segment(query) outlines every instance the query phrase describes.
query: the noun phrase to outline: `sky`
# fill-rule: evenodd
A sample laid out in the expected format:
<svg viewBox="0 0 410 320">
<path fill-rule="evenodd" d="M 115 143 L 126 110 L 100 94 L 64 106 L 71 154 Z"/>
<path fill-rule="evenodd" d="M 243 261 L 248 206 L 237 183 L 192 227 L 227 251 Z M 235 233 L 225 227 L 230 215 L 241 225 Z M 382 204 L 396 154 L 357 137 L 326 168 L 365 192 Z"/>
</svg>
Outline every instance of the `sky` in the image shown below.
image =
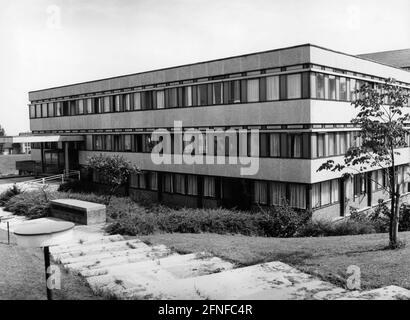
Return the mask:
<svg viewBox="0 0 410 320">
<path fill-rule="evenodd" d="M 5 128 L 7 136 L 29 131 L 28 104 L 28 91 L 155 69 L 307 43 L 312 43 L 328 48 L 352 54 L 410 48 L 410 0 L 348 0 L 342 1 L 318 0 L 115 0 L 1 0 L 0 9 L 0 125 Z"/>
</svg>

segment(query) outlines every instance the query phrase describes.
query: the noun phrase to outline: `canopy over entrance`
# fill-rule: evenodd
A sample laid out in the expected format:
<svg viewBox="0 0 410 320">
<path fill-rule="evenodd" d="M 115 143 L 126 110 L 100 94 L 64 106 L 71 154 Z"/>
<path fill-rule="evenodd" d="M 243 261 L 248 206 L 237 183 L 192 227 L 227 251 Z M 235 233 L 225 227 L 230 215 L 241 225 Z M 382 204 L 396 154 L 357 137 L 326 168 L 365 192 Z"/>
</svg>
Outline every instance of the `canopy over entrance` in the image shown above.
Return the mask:
<svg viewBox="0 0 410 320">
<path fill-rule="evenodd" d="M 10 136 L 0 137 L 0 143 L 30 143 L 51 142 L 76 142 L 76 141 L 80 142 L 85 140 L 84 136 L 74 135 L 28 135 L 24 136 Z"/>
</svg>

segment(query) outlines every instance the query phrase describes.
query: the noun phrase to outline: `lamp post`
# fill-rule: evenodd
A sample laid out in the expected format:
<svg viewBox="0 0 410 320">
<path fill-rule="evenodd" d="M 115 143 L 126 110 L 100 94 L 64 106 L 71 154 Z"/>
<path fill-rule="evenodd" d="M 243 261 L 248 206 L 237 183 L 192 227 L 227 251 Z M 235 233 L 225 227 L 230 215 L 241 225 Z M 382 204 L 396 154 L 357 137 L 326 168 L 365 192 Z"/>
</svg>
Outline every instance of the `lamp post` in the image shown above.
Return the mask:
<svg viewBox="0 0 410 320">
<path fill-rule="evenodd" d="M 72 238 L 72 234 L 74 223 L 50 219 L 37 219 L 40 221 L 35 221 L 35 220 L 24 223 L 18 226 L 14 231 L 17 241 L 17 245 L 25 247 L 36 247 L 43 248 L 44 254 L 44 260 L 45 266 L 47 299 L 52 301 L 52 288 L 49 287 L 49 277 L 51 276 L 50 269 L 50 258 L 49 247 L 67 242 Z"/>
</svg>

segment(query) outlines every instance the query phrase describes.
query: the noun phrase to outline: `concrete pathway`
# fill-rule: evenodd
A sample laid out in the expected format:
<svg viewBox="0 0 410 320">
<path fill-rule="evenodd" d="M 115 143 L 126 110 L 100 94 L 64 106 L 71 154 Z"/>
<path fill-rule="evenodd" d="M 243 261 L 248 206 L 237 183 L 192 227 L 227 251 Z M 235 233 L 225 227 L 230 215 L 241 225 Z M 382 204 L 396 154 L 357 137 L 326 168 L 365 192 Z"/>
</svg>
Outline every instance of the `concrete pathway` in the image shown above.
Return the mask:
<svg viewBox="0 0 410 320">
<path fill-rule="evenodd" d="M 410 299 L 410 291 L 396 286 L 391 286 L 369 291 L 349 291 L 302 272 L 286 264 L 277 261 L 240 268 L 231 263 L 204 252 L 189 254 L 179 254 L 162 245 L 150 246 L 137 239 L 128 240 L 119 235 L 104 235 L 103 225 L 96 226 L 76 226 L 74 230 L 74 239 L 68 244 L 50 248 L 53 259 L 71 272 L 84 277 L 94 292 L 107 298 L 128 299 L 235 299 L 278 299 L 282 300 L 295 299 L 323 300 L 336 299 L 361 299 L 365 300 L 384 299 Z M 8 215 L 0 210 L 0 216 L 7 216 L 11 229 L 20 224 L 25 222 L 23 218 Z M 0 228 L 6 225 L 2 222 Z"/>
</svg>

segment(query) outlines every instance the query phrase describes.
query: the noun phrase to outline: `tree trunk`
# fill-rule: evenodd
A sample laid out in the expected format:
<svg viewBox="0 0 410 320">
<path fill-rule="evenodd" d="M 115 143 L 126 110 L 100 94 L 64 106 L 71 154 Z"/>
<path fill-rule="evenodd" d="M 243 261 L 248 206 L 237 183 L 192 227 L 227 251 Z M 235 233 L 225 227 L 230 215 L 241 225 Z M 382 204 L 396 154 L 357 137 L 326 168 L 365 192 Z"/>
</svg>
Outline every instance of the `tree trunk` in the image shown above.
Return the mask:
<svg viewBox="0 0 410 320">
<path fill-rule="evenodd" d="M 395 199 L 394 210 L 393 214 L 391 218 L 391 226 L 390 247 L 393 248 L 397 248 L 399 240 L 398 239 L 399 216 L 400 207 L 399 204 L 400 198 L 399 189 L 400 191 L 399 185 L 397 185 L 395 191 Z"/>
</svg>

